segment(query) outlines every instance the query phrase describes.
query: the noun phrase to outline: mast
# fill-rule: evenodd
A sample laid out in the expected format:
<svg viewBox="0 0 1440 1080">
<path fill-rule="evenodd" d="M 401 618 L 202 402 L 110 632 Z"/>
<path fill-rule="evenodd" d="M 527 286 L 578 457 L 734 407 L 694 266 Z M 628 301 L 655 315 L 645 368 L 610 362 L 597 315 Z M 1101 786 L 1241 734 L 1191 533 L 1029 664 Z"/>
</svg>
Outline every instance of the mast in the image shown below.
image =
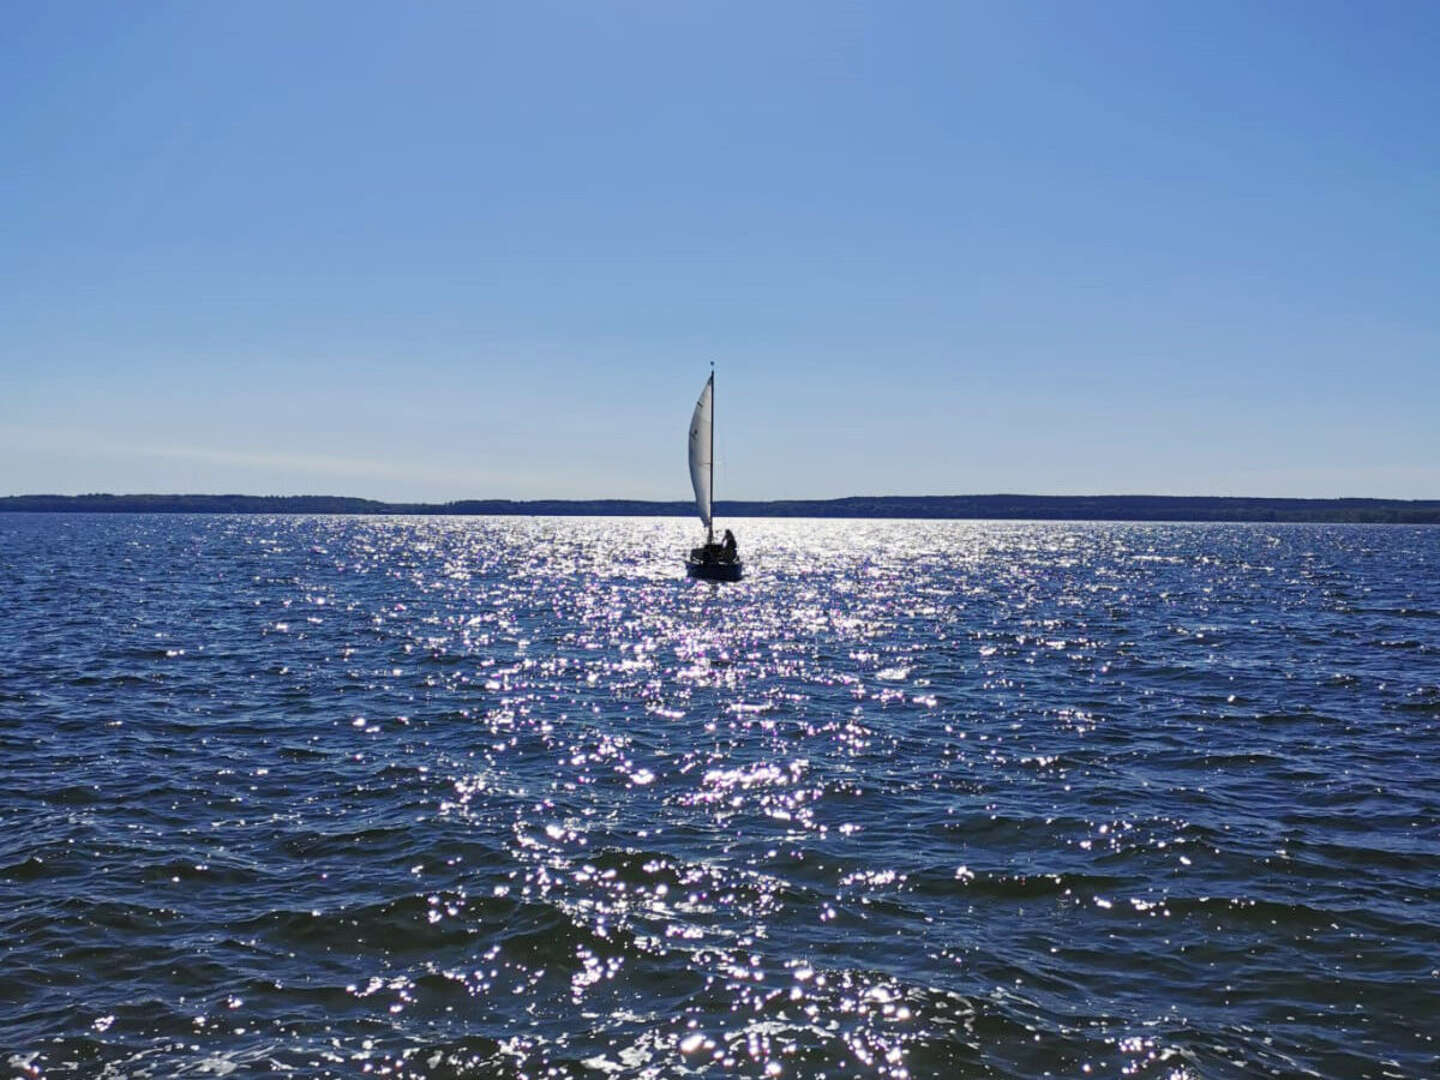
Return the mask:
<svg viewBox="0 0 1440 1080">
<path fill-rule="evenodd" d="M 710 434 L 709 466 L 710 474 L 710 497 L 711 505 L 710 522 L 707 528 L 707 545 L 713 544 L 713 521 L 715 504 L 714 491 L 714 414 L 715 408 L 714 393 L 714 363 L 712 359 L 711 364 L 710 384 L 712 399 Z"/>
</svg>

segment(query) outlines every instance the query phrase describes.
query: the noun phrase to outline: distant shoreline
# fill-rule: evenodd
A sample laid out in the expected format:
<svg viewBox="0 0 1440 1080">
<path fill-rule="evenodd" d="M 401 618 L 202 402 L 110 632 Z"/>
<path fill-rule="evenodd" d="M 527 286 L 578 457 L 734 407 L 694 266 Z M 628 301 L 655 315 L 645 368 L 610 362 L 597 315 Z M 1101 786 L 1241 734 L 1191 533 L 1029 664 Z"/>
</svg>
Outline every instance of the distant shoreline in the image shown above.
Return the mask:
<svg viewBox="0 0 1440 1080">
<path fill-rule="evenodd" d="M 1167 521 L 1182 522 L 1247 522 L 1440 524 L 1440 500 L 1330 499 L 1117 495 L 1095 496 L 1052 496 L 998 494 L 951 496 L 862 496 L 822 500 L 722 501 L 716 504 L 717 517 L 818 518 Z M 179 495 L 147 494 L 89 496 L 31 495 L 0 497 L 0 512 L 454 515 L 591 516 L 692 516 L 695 510 L 689 501 L 599 500 L 464 500 L 440 504 L 401 503 L 333 496 Z"/>
</svg>

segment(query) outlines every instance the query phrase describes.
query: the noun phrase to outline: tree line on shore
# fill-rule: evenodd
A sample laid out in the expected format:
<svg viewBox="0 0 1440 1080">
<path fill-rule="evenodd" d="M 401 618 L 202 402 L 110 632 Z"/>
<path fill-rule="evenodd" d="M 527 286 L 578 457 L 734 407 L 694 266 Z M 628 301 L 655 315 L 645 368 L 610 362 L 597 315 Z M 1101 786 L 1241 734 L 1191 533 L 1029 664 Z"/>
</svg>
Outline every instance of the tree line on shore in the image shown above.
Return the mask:
<svg viewBox="0 0 1440 1080">
<path fill-rule="evenodd" d="M 1052 496 L 998 494 L 954 496 L 860 496 L 826 500 L 720 501 L 714 511 L 721 517 L 902 518 L 938 519 L 1369 523 L 1440 524 L 1440 500 L 1320 499 L 1189 496 Z M 689 501 L 597 500 L 463 500 L 445 503 L 392 503 L 359 498 L 314 495 L 286 496 L 146 494 L 0 496 L 0 512 L 460 515 L 651 516 L 691 516 L 695 510 Z"/>
</svg>

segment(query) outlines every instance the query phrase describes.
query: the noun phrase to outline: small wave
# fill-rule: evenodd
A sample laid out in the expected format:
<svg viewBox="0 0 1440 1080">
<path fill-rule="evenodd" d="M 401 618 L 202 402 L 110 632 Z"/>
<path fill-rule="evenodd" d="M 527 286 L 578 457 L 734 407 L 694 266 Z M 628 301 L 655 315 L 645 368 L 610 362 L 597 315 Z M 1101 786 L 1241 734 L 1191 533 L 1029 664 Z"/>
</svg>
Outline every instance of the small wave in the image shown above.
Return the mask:
<svg viewBox="0 0 1440 1080">
<path fill-rule="evenodd" d="M 53 866 L 38 856 L 32 855 L 18 862 L 0 868 L 0 879 L 19 881 L 33 881 L 40 880 L 52 874 L 54 870 Z"/>
</svg>

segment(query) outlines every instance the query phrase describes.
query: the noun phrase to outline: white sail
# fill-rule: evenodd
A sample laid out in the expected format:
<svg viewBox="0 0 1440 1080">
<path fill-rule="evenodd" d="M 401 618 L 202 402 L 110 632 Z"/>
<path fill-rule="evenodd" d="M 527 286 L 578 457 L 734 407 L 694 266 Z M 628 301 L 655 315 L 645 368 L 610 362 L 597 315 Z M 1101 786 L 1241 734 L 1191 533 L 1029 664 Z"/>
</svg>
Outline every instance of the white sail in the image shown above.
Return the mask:
<svg viewBox="0 0 1440 1080">
<path fill-rule="evenodd" d="M 713 407 L 713 374 L 705 385 L 695 407 L 689 430 L 689 464 L 697 511 L 703 524 L 709 529 L 712 521 L 712 474 L 711 463 Z"/>
</svg>

